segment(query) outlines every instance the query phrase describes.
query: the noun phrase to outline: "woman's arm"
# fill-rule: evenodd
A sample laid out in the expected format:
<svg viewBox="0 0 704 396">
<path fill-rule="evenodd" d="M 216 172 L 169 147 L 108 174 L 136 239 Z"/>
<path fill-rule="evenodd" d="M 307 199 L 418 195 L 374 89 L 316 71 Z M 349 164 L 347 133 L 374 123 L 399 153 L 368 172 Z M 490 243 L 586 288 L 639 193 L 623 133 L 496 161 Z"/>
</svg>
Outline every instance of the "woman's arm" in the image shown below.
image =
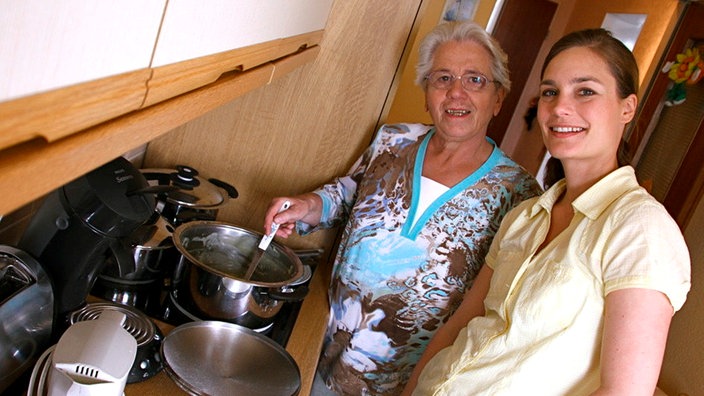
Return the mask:
<svg viewBox="0 0 704 396">
<path fill-rule="evenodd" d="M 606 298 L 604 326 L 601 359 L 601 387 L 592 395 L 653 395 L 658 379 L 664 354 L 669 327 L 673 313 L 673 308 L 666 296 L 657 290 L 634 288 L 619 290 L 609 293 Z"/>
<path fill-rule="evenodd" d="M 403 395 L 410 395 L 415 387 L 422 370 L 431 358 L 441 350 L 446 347 L 452 345 L 459 333 L 473 317 L 484 315 L 484 299 L 488 292 L 493 271 L 489 266 L 484 265 L 478 274 L 472 286 L 465 295 L 462 302 L 456 311 L 441 328 L 437 331 L 428 345 L 416 366 L 402 394 Z"/>
</svg>

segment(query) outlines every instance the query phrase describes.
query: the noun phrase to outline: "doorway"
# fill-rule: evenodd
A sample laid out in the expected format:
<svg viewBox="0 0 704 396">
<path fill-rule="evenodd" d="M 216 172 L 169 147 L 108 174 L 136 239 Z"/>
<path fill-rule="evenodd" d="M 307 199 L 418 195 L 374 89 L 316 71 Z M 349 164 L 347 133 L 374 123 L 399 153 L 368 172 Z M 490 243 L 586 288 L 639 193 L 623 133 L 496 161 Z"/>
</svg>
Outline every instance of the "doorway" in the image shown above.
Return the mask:
<svg viewBox="0 0 704 396">
<path fill-rule="evenodd" d="M 649 93 L 644 102 L 635 128 L 630 134 L 628 142 L 630 147 L 637 148 L 634 159 L 638 177 L 650 185 L 652 194 L 663 204 L 682 229 L 685 228 L 704 192 L 704 168 L 701 164 L 704 154 L 704 79 L 693 85 L 684 84 L 685 101 L 678 104 L 668 103 L 668 95 L 672 96 L 673 83 L 665 73 L 660 73 L 655 79 Z M 704 54 L 704 26 L 701 22 L 704 18 L 704 5 L 700 3 L 688 3 L 662 63 L 676 59 L 676 55 L 690 48 L 700 47 Z"/>
<path fill-rule="evenodd" d="M 503 139 L 538 54 L 546 37 L 558 4 L 548 0 L 504 0 L 503 5 L 492 33 L 508 56 L 508 64 L 512 86 L 511 90 L 504 100 L 501 110 L 497 116 L 493 118 L 489 126 L 487 135 L 500 145 Z"/>
</svg>

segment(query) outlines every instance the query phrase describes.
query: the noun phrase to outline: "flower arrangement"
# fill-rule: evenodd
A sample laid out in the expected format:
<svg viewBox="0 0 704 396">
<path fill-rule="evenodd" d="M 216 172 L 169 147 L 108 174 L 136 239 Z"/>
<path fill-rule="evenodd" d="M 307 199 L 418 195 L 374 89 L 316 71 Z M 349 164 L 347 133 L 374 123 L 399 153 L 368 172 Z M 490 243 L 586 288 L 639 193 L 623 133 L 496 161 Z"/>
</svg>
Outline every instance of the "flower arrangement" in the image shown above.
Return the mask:
<svg viewBox="0 0 704 396">
<path fill-rule="evenodd" d="M 683 103 L 686 99 L 685 84 L 692 85 L 700 81 L 704 76 L 703 72 L 704 66 L 704 60 L 701 55 L 699 50 L 704 50 L 704 46 L 688 48 L 682 53 L 676 55 L 676 60 L 667 62 L 661 71 L 667 74 L 673 84 L 668 91 L 665 100 L 665 104 L 669 106 L 677 105 Z"/>
</svg>

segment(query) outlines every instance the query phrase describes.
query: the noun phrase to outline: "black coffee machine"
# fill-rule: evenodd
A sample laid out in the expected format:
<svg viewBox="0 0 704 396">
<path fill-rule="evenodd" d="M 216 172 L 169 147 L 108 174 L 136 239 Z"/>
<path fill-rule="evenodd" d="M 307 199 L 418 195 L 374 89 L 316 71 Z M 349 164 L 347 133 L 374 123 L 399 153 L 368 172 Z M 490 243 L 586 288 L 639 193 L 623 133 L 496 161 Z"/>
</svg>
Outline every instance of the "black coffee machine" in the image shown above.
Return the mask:
<svg viewBox="0 0 704 396">
<path fill-rule="evenodd" d="M 69 314 L 86 304 L 86 298 L 108 255 L 115 257 L 120 273 L 128 273 L 134 270 L 134 262 L 121 239 L 129 235 L 152 216 L 155 210 L 155 198 L 144 176 L 126 159 L 120 157 L 57 189 L 48 195 L 31 221 L 19 244 L 20 248 L 34 256 L 44 268 L 52 282 L 55 304 L 54 337 L 59 337 L 67 327 Z"/>
</svg>

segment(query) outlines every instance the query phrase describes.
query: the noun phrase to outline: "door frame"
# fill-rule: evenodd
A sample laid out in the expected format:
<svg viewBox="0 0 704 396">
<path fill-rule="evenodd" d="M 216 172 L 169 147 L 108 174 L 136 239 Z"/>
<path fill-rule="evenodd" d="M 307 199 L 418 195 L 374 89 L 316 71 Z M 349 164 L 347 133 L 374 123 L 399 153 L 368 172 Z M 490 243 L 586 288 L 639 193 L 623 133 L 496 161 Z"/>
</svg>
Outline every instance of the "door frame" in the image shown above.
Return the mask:
<svg viewBox="0 0 704 396">
<path fill-rule="evenodd" d="M 508 56 L 508 64 L 512 86 L 510 91 L 503 100 L 501 111 L 491 121 L 486 135 L 491 138 L 500 146 L 507 131 L 534 65 L 551 27 L 558 4 L 550 0 L 502 0 L 500 6 L 501 8 L 496 19 L 495 25 L 490 28 L 492 36 L 496 39 Z M 520 36 L 522 40 L 515 40 Z"/>
<path fill-rule="evenodd" d="M 675 176 L 663 202 L 668 211 L 681 227 L 685 228 L 704 193 L 704 169 L 701 165 L 701 160 L 704 156 L 704 114 L 698 127 L 694 138 Z M 636 123 L 627 139 L 628 147 L 637 148 L 639 152 L 647 142 L 647 131 L 657 122 L 664 96 L 669 88 L 671 82 L 666 73 L 658 73 L 655 78 L 639 112 Z M 704 40 L 704 26 L 701 22 L 704 18 L 704 4 L 691 2 L 686 5 L 674 34 L 668 45 L 668 49 L 660 63 L 658 69 L 662 69 L 666 61 L 673 59 L 691 44 L 691 39 Z"/>
</svg>

